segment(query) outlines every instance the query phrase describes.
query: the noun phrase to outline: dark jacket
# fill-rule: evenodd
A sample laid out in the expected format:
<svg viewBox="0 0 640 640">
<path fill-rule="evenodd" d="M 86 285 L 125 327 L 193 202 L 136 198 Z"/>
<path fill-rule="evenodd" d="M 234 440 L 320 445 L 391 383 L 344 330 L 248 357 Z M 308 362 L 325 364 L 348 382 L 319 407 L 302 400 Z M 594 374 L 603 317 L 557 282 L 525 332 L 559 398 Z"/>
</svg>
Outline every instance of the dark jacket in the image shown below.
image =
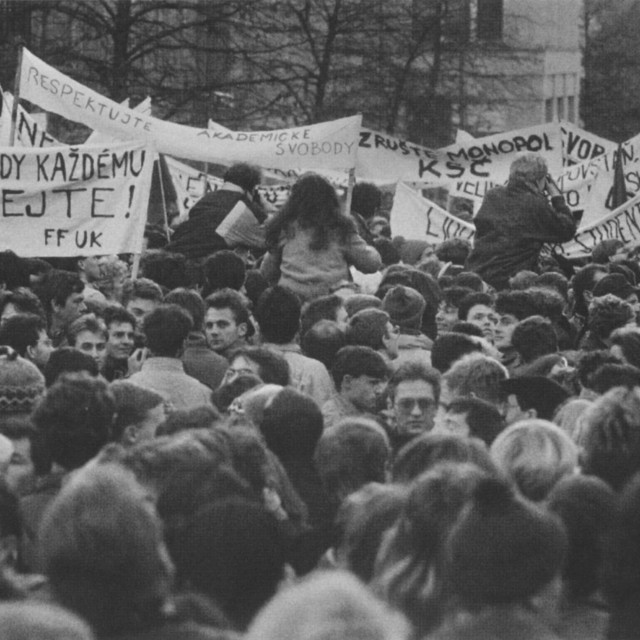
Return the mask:
<svg viewBox="0 0 640 640">
<path fill-rule="evenodd" d="M 261 225 L 266 219 L 266 214 L 260 207 L 249 201 L 243 191 L 232 184 L 230 189 L 224 188 L 207 194 L 194 205 L 189 213 L 189 219 L 177 227 L 167 248 L 168 250 L 184 254 L 189 259 L 202 258 L 220 250 L 237 246 L 264 247 L 264 231 Z M 221 228 L 223 221 L 225 225 Z"/>
<path fill-rule="evenodd" d="M 567 206 L 562 196 L 553 197 L 550 204 L 544 195 L 522 186 L 507 185 L 494 188 L 488 192 L 474 220 L 476 231 L 473 249 L 467 261 L 466 269 L 477 273 L 489 284 L 498 289 L 508 288 L 508 279 L 523 270 L 536 271 L 539 254 L 543 244 L 567 242 L 574 237 L 577 227 L 577 221 Z"/>
</svg>

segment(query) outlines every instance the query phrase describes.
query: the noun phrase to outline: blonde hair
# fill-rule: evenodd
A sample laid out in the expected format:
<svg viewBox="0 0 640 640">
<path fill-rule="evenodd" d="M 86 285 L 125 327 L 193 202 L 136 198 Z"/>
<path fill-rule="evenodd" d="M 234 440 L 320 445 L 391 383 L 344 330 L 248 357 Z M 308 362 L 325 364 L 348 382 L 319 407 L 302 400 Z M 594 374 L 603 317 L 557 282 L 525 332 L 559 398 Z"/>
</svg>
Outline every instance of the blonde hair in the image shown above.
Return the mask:
<svg viewBox="0 0 640 640">
<path fill-rule="evenodd" d="M 512 481 L 520 493 L 527 498 L 537 502 L 545 499 L 549 492 L 562 477 L 573 473 L 578 469 L 579 455 L 578 447 L 564 431 L 549 421 L 538 419 L 518 421 L 497 436 L 490 449 L 491 457 L 500 470 Z"/>
<path fill-rule="evenodd" d="M 332 640 L 338 638 L 350 638 L 360 640 L 405 640 L 409 635 L 409 625 L 399 613 L 393 612 L 382 602 L 375 597 L 351 574 L 341 571 L 315 573 L 305 580 L 281 592 L 257 615 L 246 636 L 247 640 Z"/>
</svg>

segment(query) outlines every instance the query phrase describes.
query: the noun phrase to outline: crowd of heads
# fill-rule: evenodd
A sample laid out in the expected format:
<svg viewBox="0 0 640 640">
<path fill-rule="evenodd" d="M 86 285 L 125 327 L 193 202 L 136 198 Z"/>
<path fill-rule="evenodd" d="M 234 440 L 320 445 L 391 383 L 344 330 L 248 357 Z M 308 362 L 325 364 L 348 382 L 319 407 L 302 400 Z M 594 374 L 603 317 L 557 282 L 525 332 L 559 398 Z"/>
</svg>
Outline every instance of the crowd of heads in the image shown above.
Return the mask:
<svg viewBox="0 0 640 640">
<path fill-rule="evenodd" d="M 324 250 L 337 232 L 345 238 L 363 224 L 386 264 L 372 279 L 343 283 L 335 292 L 305 300 L 283 286 L 267 282 L 243 248 L 223 250 L 195 261 L 158 247 L 143 254 L 135 279 L 127 256 L 90 256 L 71 261 L 23 259 L 9 252 L 0 253 L 0 634 L 1 638 L 200 638 L 245 636 L 249 639 L 357 638 L 383 640 L 490 637 L 640 638 L 640 332 L 640 266 L 620 243 L 602 242 L 582 264 L 544 262 L 544 268 L 512 274 L 508 288 L 497 292 L 465 267 L 471 244 L 455 237 L 435 246 L 392 236 L 379 188 L 362 182 L 353 191 L 354 218 L 343 215 L 335 189 L 322 177 L 308 173 L 295 184 L 286 205 L 267 221 L 267 246 L 273 247 L 292 224 L 310 229 L 310 250 Z M 224 177 L 252 194 L 260 179 L 260 173 L 243 164 Z M 543 179 L 540 166 L 513 166 L 511 180 L 525 184 Z"/>
</svg>

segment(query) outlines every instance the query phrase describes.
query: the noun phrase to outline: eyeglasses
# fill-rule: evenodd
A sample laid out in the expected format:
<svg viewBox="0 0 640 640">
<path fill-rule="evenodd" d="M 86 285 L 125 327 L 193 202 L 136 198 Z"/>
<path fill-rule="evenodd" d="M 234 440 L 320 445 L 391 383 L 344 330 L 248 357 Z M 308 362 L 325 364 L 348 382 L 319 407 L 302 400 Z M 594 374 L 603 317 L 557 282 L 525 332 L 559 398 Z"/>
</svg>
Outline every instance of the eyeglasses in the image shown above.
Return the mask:
<svg viewBox="0 0 640 640">
<path fill-rule="evenodd" d="M 402 398 L 396 401 L 397 408 L 405 413 L 409 413 L 413 411 L 416 404 L 421 412 L 423 413 L 429 410 L 435 405 L 434 401 L 428 398 Z"/>
</svg>

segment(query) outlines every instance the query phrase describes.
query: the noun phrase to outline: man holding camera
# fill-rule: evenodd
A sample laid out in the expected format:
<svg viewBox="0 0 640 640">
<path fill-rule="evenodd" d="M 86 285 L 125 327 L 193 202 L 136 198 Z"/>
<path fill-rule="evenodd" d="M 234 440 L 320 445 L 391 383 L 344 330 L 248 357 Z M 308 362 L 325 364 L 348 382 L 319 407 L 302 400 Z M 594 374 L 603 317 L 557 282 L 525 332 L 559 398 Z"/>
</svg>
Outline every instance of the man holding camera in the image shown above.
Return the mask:
<svg viewBox="0 0 640 640">
<path fill-rule="evenodd" d="M 508 279 L 523 270 L 537 271 L 538 258 L 543 245 L 547 243 L 563 243 L 572 239 L 576 231 L 581 212 L 571 213 L 559 189 L 548 174 L 546 162 L 541 156 L 533 153 L 524 153 L 511 164 L 508 185 L 494 188 L 488 192 L 474 220 L 476 230 L 473 249 L 467 260 L 466 269 L 477 273 L 489 284 L 498 290 L 509 288 Z"/>
</svg>

